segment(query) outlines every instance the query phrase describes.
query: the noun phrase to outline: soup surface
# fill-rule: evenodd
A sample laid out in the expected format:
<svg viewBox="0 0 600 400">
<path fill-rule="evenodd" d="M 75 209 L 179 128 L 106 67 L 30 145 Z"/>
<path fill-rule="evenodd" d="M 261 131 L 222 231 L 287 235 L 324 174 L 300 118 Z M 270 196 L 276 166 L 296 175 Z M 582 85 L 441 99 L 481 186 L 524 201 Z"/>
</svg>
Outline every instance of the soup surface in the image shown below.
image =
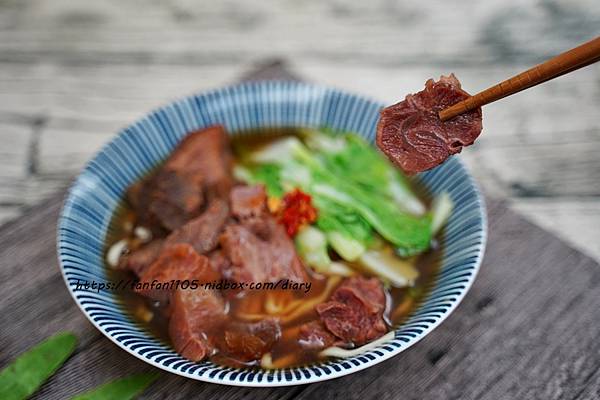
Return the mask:
<svg viewBox="0 0 600 400">
<path fill-rule="evenodd" d="M 446 199 L 431 202 L 424 189 L 403 177 L 376 150 L 354 135 L 334 135 L 328 132 L 286 129 L 245 132 L 230 141 L 220 126 L 189 135 L 162 166 L 131 187 L 111 223 L 105 249 L 110 280 L 132 282 L 119 293 L 121 301 L 138 323 L 190 360 L 197 361 L 207 358 L 218 364 L 235 367 L 283 368 L 321 362 L 329 357 L 327 349 L 339 348 L 338 356 L 377 340 L 403 321 L 421 301 L 437 271 L 441 251 L 435 239 L 451 209 Z M 388 203 L 389 213 L 370 209 L 371 193 L 377 204 Z M 199 157 L 212 158 L 215 164 L 193 165 Z M 402 224 L 386 226 L 385 217 L 402 219 Z M 157 288 L 157 284 L 180 281 L 177 286 Z M 223 143 L 199 143 L 212 136 Z"/>
</svg>

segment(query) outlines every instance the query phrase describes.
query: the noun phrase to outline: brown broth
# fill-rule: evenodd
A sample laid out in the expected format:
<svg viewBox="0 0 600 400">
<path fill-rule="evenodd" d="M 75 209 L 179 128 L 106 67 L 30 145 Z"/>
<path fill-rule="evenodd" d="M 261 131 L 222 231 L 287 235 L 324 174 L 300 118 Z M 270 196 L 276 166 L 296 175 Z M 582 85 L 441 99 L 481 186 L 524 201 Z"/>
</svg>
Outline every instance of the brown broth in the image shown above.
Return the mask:
<svg viewBox="0 0 600 400">
<path fill-rule="evenodd" d="M 390 329 L 399 325 L 413 312 L 429 291 L 432 282 L 439 269 L 442 249 L 435 245 L 434 248 L 416 258 L 414 264 L 419 271 L 419 276 L 414 286 L 410 288 L 401 288 L 389 287 L 385 289 L 388 301 L 384 318 Z M 307 294 L 302 291 L 246 291 L 243 296 L 224 295 L 229 305 L 229 315 L 232 321 L 248 321 L 248 313 L 267 315 L 266 305 L 268 296 L 280 300 L 287 296 L 288 300 L 302 303 L 317 299 L 325 290 L 328 278 L 311 272 L 310 275 L 311 289 Z M 299 325 L 319 318 L 313 306 L 292 320 L 281 322 L 282 336 L 270 351 L 274 363 L 286 367 L 306 365 L 322 361 L 318 355 L 318 351 L 308 351 L 300 346 L 297 339 Z M 169 344 L 167 311 L 165 306 L 152 301 L 130 290 L 121 290 L 117 294 L 124 311 L 131 315 L 138 325 L 165 343 Z M 243 149 L 254 149 L 264 145 L 277 138 L 296 135 L 297 131 L 293 129 L 271 129 L 246 132 L 245 136 L 237 136 L 231 141 L 235 157 L 243 157 Z M 135 222 L 135 214 L 124 200 L 117 209 L 110 223 L 106 241 L 106 250 L 119 239 L 134 237 L 125 226 L 127 221 Z M 235 367 L 243 366 L 252 367 L 260 367 L 260 361 L 245 363 L 231 359 L 223 355 L 217 354 L 210 358 L 214 363 Z M 115 270 L 107 267 L 109 280 L 113 281 L 133 279 L 134 275 L 129 272 Z M 422 185 L 412 182 L 412 188 L 426 205 L 430 205 L 431 197 Z M 153 317 L 148 321 L 149 312 Z"/>
</svg>

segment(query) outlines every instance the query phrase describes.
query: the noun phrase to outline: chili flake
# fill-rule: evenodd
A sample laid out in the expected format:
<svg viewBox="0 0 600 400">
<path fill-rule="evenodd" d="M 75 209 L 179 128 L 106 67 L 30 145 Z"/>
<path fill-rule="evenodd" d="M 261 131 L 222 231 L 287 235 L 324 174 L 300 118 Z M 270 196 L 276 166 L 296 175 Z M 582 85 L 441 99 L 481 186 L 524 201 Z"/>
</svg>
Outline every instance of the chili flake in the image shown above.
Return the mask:
<svg viewBox="0 0 600 400">
<path fill-rule="evenodd" d="M 294 190 L 285 194 L 282 200 L 282 202 L 277 213 L 278 220 L 286 229 L 287 234 L 291 237 L 294 237 L 302 226 L 306 224 L 311 224 L 315 222 L 317 218 L 317 210 L 312 204 L 312 199 L 310 195 L 305 193 L 298 189 L 294 189 Z"/>
</svg>

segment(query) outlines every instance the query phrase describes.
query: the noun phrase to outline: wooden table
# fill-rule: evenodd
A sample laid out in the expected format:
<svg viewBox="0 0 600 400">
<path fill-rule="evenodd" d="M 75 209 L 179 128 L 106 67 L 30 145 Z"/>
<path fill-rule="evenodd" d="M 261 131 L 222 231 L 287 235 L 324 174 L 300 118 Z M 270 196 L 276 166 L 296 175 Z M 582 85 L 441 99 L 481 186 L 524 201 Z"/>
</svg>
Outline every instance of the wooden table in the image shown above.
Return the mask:
<svg viewBox="0 0 600 400">
<path fill-rule="evenodd" d="M 165 373 L 144 394 L 144 398 L 264 399 L 269 398 L 310 399 L 314 398 L 379 399 L 445 399 L 449 398 L 472 399 L 586 399 L 600 397 L 600 323 L 600 265 L 507 208 L 504 202 L 488 198 L 489 224 L 489 244 L 480 274 L 463 302 L 443 324 L 417 344 L 399 355 L 367 370 L 331 381 L 310 385 L 269 389 L 237 388 L 199 382 Z M 76 352 L 34 397 L 41 399 L 63 399 L 111 379 L 130 373 L 151 370 L 150 366 L 118 348 L 92 326 L 76 306 L 67 291 L 56 264 L 55 245 L 55 222 L 65 193 L 61 192 L 0 229 L 0 281 L 4 283 L 0 306 L 0 365 L 4 365 L 22 351 L 57 331 L 68 330 L 76 334 L 80 342 Z M 279 63 L 252 74 L 253 78 L 280 76 L 283 72 Z"/>
<path fill-rule="evenodd" d="M 0 220 L 7 221 L 0 229 L 0 367 L 35 343 L 60 330 L 71 330 L 80 338 L 77 352 L 35 396 L 41 399 L 62 399 L 124 374 L 152 369 L 113 345 L 89 324 L 70 298 L 57 268 L 55 250 L 55 224 L 65 187 L 87 159 L 120 128 L 170 99 L 230 82 L 243 75 L 249 65 L 274 55 L 287 58 L 291 69 L 306 79 L 329 84 L 391 102 L 407 92 L 418 90 L 426 78 L 454 70 L 470 91 L 476 91 L 599 32 L 600 2 L 577 0 L 567 2 L 527 0 L 513 4 L 500 0 L 455 3 L 422 1 L 417 4 L 395 4 L 391 2 L 296 1 L 224 2 L 201 6 L 176 0 L 141 4 L 130 2 L 21 1 L 0 3 Z M 484 136 L 461 155 L 489 195 L 490 243 L 480 275 L 462 304 L 441 326 L 408 351 L 366 371 L 330 382 L 280 389 L 240 389 L 200 383 L 164 373 L 142 398 L 336 398 L 585 399 L 600 398 L 600 267 L 596 261 L 600 259 L 600 118 L 600 67 L 595 66 L 486 108 Z M 522 218 L 514 208 L 560 236 L 561 240 Z M 572 247 L 594 256 L 595 261 Z"/>
</svg>

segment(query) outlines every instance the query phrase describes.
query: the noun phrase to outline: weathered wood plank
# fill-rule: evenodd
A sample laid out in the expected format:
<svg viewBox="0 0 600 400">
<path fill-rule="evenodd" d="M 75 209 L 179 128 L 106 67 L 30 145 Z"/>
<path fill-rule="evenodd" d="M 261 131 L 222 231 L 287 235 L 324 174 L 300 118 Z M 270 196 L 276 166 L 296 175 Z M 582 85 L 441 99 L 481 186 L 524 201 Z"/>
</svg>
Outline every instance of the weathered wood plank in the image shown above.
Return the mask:
<svg viewBox="0 0 600 400">
<path fill-rule="evenodd" d="M 50 335 L 61 330 L 73 330 L 84 344 L 98 334 L 92 326 L 83 319 L 80 311 L 76 308 L 68 292 L 63 289 L 64 284 L 56 262 L 56 222 L 62 201 L 62 193 L 49 201 L 28 210 L 27 217 L 10 222 L 0 229 L 0 281 L 5 282 L 2 286 L 2 302 L 0 302 L 0 324 L 3 328 L 0 332 L 0 364 L 5 365 L 11 358 Z"/>
<path fill-rule="evenodd" d="M 73 171 L 79 170 L 98 150 L 114 136 L 114 132 L 89 133 L 91 132 L 84 133 L 75 131 L 57 130 L 48 129 L 44 131 L 39 143 L 39 153 L 38 172 L 42 174 L 50 174 L 61 175 L 65 177 L 73 175 Z"/>
<path fill-rule="evenodd" d="M 28 165 L 30 158 L 30 146 L 32 138 L 32 129 L 26 126 L 0 123 L 0 155 L 0 178 L 19 178 L 27 176 L 28 172 Z"/>
<path fill-rule="evenodd" d="M 238 63 L 275 54 L 288 54 L 291 50 L 295 56 L 310 61 L 326 60 L 385 65 L 412 64 L 464 64 L 538 60 L 596 33 L 600 15 L 597 3 L 591 0 L 545 1 L 526 0 L 514 5 L 498 0 L 459 6 L 446 2 L 428 1 L 411 4 L 378 0 L 367 3 L 344 1 L 322 1 L 302 2 L 270 0 L 258 3 L 219 2 L 207 7 L 198 7 L 195 3 L 175 0 L 146 4 L 141 8 L 137 2 L 95 2 L 93 6 L 65 0 L 41 3 L 30 0 L 5 5 L 0 22 L 0 60 L 14 62 L 36 62 L 42 60 L 64 63 L 86 63 L 90 65 L 117 63 L 145 65 L 153 63 L 183 64 Z"/>
<path fill-rule="evenodd" d="M 573 199 L 563 198 L 533 199 L 521 199 L 511 202 L 510 206 L 540 226 L 552 232 L 581 251 L 588 254 L 598 260 L 600 259 L 599 225 L 600 221 L 600 202 L 597 198 L 587 199 L 577 198 Z"/>
<path fill-rule="evenodd" d="M 79 129 L 78 125 L 83 123 L 87 129 L 102 129 L 113 131 L 144 115 L 148 111 L 164 103 L 189 94 L 230 83 L 240 73 L 241 67 L 235 65 L 207 66 L 149 66 L 142 68 L 130 65 L 101 68 L 97 66 L 57 66 L 45 63 L 24 66 L 2 63 L 0 69 L 0 112 L 6 115 L 14 114 L 59 119 L 46 121 L 48 127 Z"/>
</svg>

